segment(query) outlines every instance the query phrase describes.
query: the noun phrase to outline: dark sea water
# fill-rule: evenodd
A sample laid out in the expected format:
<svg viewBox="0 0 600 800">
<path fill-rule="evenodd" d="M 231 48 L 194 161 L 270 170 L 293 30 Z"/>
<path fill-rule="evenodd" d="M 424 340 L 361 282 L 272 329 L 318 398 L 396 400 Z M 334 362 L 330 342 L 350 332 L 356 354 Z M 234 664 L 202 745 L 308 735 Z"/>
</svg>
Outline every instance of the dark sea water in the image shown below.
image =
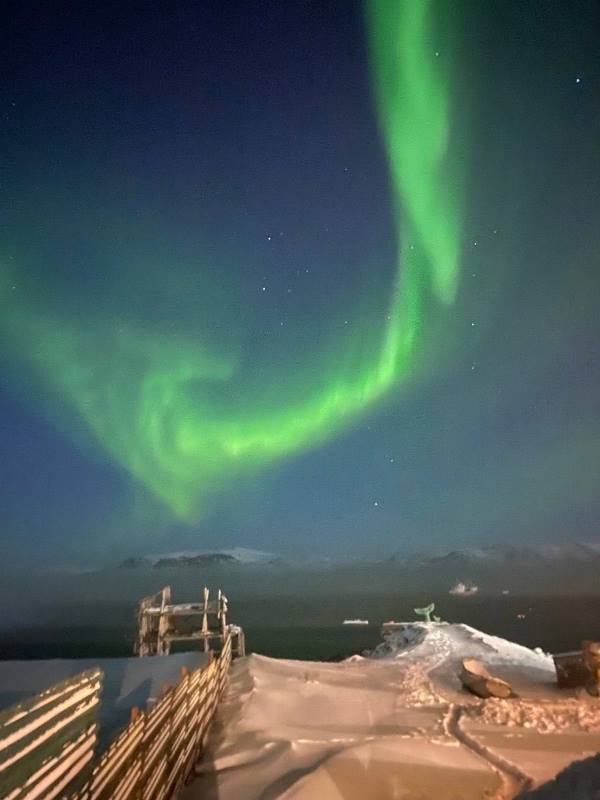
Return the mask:
<svg viewBox="0 0 600 800">
<path fill-rule="evenodd" d="M 514 591 L 504 596 L 498 584 L 471 597 L 454 597 L 436 588 L 436 581 L 418 581 L 414 588 L 388 570 L 376 575 L 363 570 L 338 574 L 324 571 L 320 573 L 225 572 L 208 575 L 210 586 L 223 586 L 230 599 L 230 620 L 245 628 L 247 650 L 275 657 L 314 660 L 336 660 L 374 648 L 381 640 L 381 623 L 391 619 L 405 621 L 417 618 L 413 608 L 435 601 L 437 613 L 446 621 L 465 623 L 483 631 L 531 647 L 540 647 L 553 653 L 579 648 L 582 639 L 600 639 L 600 593 L 552 594 L 542 583 L 535 592 Z M 167 583 L 172 584 L 175 601 L 199 600 L 205 575 L 189 572 L 115 570 L 101 574 L 38 579 L 25 593 L 22 579 L 4 588 L 0 600 L 5 613 L 0 626 L 0 659 L 108 657 L 131 655 L 135 631 L 136 600 Z M 368 618 L 369 626 L 344 626 L 344 618 Z"/>
</svg>

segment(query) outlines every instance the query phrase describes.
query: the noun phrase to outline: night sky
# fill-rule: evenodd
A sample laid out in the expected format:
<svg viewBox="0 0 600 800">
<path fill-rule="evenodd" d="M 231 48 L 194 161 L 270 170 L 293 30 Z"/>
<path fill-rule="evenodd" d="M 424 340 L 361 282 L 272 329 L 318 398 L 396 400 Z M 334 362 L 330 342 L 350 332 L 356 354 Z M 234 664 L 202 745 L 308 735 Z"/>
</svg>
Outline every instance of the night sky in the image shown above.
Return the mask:
<svg viewBox="0 0 600 800">
<path fill-rule="evenodd" d="M 106 561 L 150 551 L 239 545 L 288 554 L 384 557 L 396 551 L 486 544 L 599 539 L 600 419 L 599 321 L 600 257 L 600 7 L 597 2 L 376 0 L 372 2 L 232 1 L 221 3 L 10 3 L 3 13 L 0 97 L 0 545 L 4 563 Z"/>
</svg>

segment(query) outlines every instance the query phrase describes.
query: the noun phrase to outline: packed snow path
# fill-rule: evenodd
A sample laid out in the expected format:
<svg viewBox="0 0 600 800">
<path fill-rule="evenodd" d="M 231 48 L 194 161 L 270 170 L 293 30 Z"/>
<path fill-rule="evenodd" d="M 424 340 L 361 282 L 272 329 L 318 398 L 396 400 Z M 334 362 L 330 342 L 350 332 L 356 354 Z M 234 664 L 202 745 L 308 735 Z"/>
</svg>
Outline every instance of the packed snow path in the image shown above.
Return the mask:
<svg viewBox="0 0 600 800">
<path fill-rule="evenodd" d="M 233 665 L 229 688 L 204 758 L 197 767 L 197 779 L 181 793 L 182 799 L 203 798 L 217 800 L 315 800 L 408 798 L 457 800 L 508 799 L 553 777 L 568 764 L 600 750 L 600 703 L 586 695 L 580 698 L 558 691 L 550 657 L 461 625 L 415 623 L 390 635 L 369 659 L 357 656 L 339 664 L 280 660 L 253 655 Z M 482 701 L 464 691 L 458 678 L 460 660 L 466 657 L 478 658 L 515 687 L 519 699 Z"/>
</svg>

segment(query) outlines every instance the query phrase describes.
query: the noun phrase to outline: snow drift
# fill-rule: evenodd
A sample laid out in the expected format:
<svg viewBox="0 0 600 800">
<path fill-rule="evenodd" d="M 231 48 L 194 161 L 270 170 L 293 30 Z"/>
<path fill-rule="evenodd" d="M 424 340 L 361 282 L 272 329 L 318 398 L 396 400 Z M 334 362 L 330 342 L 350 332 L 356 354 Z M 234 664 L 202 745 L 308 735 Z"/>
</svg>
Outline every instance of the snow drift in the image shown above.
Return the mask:
<svg viewBox="0 0 600 800">
<path fill-rule="evenodd" d="M 547 655 L 480 632 L 465 625 L 411 623 L 391 632 L 369 657 L 355 656 L 340 664 L 281 660 L 252 655 L 233 664 L 229 689 L 195 781 L 180 796 L 185 800 L 194 798 L 315 800 L 410 798 L 472 800 L 516 797 L 547 781 L 576 760 L 588 757 L 600 749 L 600 705 L 594 698 L 557 689 L 552 659 Z M 481 700 L 462 689 L 458 675 L 462 658 L 477 658 L 514 687 L 518 697 L 510 700 Z"/>
</svg>

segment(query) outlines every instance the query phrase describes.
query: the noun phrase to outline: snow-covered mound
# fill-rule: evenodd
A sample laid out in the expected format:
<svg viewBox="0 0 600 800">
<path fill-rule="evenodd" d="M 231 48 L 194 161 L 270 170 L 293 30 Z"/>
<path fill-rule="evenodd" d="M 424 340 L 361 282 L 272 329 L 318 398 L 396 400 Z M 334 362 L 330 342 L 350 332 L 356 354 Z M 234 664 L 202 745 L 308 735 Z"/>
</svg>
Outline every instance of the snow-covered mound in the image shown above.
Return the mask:
<svg viewBox="0 0 600 800">
<path fill-rule="evenodd" d="M 300 800 L 335 800 L 361 798 L 400 798 L 482 800 L 513 798 L 553 777 L 568 764 L 600 750 L 600 703 L 587 695 L 557 689 L 552 659 L 547 655 L 461 625 L 438 623 L 405 623 L 386 633 L 385 641 L 368 657 L 356 656 L 340 664 L 281 660 L 252 655 L 233 664 L 229 691 L 219 711 L 219 723 L 197 770 L 198 779 L 182 792 L 182 800 L 197 798 L 257 800 L 264 797 Z M 479 658 L 493 674 L 511 683 L 518 697 L 502 701 L 484 701 L 465 691 L 458 677 L 462 658 Z"/>
</svg>

